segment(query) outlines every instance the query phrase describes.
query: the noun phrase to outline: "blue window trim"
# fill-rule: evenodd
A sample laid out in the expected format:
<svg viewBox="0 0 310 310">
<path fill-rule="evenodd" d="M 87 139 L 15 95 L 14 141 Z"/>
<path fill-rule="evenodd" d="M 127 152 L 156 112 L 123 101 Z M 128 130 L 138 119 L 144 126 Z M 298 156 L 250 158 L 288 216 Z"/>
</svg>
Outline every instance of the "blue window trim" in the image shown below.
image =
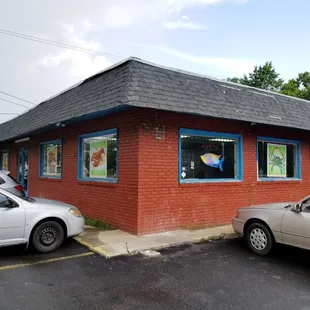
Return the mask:
<svg viewBox="0 0 310 310">
<path fill-rule="evenodd" d="M 243 149 L 243 145 L 242 136 L 238 134 L 223 133 L 219 132 L 214 132 L 199 130 L 180 128 L 179 131 L 179 169 L 178 173 L 179 183 L 183 184 L 192 183 L 208 183 L 235 182 L 239 182 L 243 181 L 243 155 L 242 151 Z M 229 138 L 237 140 L 237 146 L 238 168 L 237 166 L 238 178 L 231 178 L 209 179 L 182 179 L 181 175 L 182 171 L 182 146 L 181 135 L 188 135 L 199 136 L 210 137 Z"/>
<path fill-rule="evenodd" d="M 300 141 L 296 140 L 282 139 L 269 137 L 259 136 L 257 137 L 256 150 L 257 170 L 257 180 L 260 181 L 294 181 L 298 180 L 298 181 L 302 180 L 301 171 L 301 145 Z M 271 178 L 263 177 L 259 177 L 258 160 L 259 153 L 258 152 L 258 143 L 262 141 L 265 142 L 278 143 L 295 145 L 296 147 L 296 177 L 292 178 L 284 177 L 275 177 Z"/>
<path fill-rule="evenodd" d="M 100 131 L 88 134 L 80 135 L 78 138 L 78 180 L 85 181 L 95 182 L 116 183 L 118 182 L 118 132 L 117 128 L 112 128 L 114 129 L 103 130 L 105 131 Z M 117 134 L 116 141 L 116 177 L 114 178 L 97 178 L 83 177 L 82 173 L 83 157 L 83 149 L 82 147 L 83 143 L 83 139 L 101 136 L 108 135 L 113 135 L 111 134 Z"/>
<path fill-rule="evenodd" d="M 1 148 L 0 153 L 4 153 L 7 152 L 8 154 L 8 170 L 10 170 L 10 162 L 9 149 L 2 149 Z M 4 169 L 3 168 L 2 166 L 3 164 L 3 157 L 1 157 L 0 160 L 0 170 Z"/>
<path fill-rule="evenodd" d="M 39 174 L 41 178 L 56 179 L 61 179 L 62 177 L 62 172 L 63 158 L 63 154 L 62 139 L 55 139 L 57 140 L 45 141 L 40 143 L 39 162 Z M 49 175 L 45 175 L 43 174 L 44 170 L 43 163 L 44 163 L 42 159 L 43 159 L 43 146 L 47 144 L 60 144 L 62 148 L 62 152 L 61 154 L 62 158 L 61 163 L 61 171 L 60 176 Z"/>
</svg>

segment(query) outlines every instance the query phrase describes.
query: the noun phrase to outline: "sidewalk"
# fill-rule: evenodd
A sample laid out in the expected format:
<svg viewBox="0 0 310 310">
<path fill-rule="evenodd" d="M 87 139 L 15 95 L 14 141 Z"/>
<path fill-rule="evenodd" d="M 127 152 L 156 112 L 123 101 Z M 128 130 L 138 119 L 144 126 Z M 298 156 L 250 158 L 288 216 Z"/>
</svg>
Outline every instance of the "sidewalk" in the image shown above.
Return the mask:
<svg viewBox="0 0 310 310">
<path fill-rule="evenodd" d="M 231 225 L 223 226 L 193 230 L 179 230 L 147 235 L 142 236 L 138 236 L 127 233 L 120 230 L 103 231 L 87 226 L 84 233 L 77 237 L 75 237 L 75 240 L 89 248 L 92 251 L 107 258 L 125 255 L 133 255 L 146 250 L 155 250 L 171 246 L 174 246 L 186 243 L 191 243 L 214 239 L 225 238 L 227 239 L 236 237 Z"/>
</svg>

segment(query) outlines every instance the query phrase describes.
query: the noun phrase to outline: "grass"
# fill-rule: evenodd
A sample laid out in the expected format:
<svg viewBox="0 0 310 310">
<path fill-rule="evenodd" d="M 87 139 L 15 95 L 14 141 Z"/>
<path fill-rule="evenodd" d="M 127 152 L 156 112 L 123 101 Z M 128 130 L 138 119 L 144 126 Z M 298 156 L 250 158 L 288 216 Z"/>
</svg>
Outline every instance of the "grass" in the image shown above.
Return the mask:
<svg viewBox="0 0 310 310">
<path fill-rule="evenodd" d="M 111 225 L 103 222 L 99 220 L 93 219 L 86 217 L 85 218 L 85 225 L 92 226 L 97 228 L 101 230 L 113 230 L 116 228 Z"/>
</svg>

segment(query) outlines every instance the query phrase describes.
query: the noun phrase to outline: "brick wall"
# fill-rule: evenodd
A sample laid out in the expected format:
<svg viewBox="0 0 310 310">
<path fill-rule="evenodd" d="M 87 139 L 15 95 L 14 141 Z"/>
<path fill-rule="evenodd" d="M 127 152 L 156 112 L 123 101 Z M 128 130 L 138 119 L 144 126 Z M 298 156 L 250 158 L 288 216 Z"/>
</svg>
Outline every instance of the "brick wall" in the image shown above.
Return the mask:
<svg viewBox="0 0 310 310">
<path fill-rule="evenodd" d="M 139 142 L 139 205 L 138 230 L 139 234 L 169 230 L 184 227 L 198 227 L 204 225 L 216 225 L 229 223 L 237 208 L 253 204 L 270 202 L 299 200 L 304 196 L 310 194 L 310 168 L 309 145 L 306 133 L 301 131 L 257 125 L 253 126 L 246 123 L 220 120 L 190 115 L 144 110 L 141 119 Z M 243 164 L 244 178 L 243 182 L 232 182 L 189 184 L 179 184 L 178 177 L 178 128 L 185 128 L 241 134 L 243 138 Z M 256 136 L 267 136 L 278 138 L 301 140 L 302 170 L 302 181 L 284 181 L 268 182 L 257 181 L 256 152 Z M 161 132 L 161 139 L 158 138 Z"/>
<path fill-rule="evenodd" d="M 29 195 L 55 199 L 76 205 L 87 216 L 109 222 L 124 230 L 134 233 L 143 234 L 187 227 L 192 228 L 207 225 L 229 224 L 237 208 L 258 203 L 298 200 L 304 196 L 310 194 L 310 165 L 309 144 L 307 134 L 301 131 L 249 124 L 240 122 L 219 120 L 210 118 L 144 109 L 131 109 L 118 114 L 62 128 L 32 137 L 30 141 L 16 144 L 0 145 L 0 149 L 10 148 L 10 167 L 12 174 L 16 177 L 17 159 L 17 149 L 23 147 L 29 148 Z M 243 182 L 232 182 L 189 184 L 178 184 L 178 128 L 185 128 L 242 134 L 243 140 L 243 164 L 244 178 Z M 117 127 L 119 131 L 119 167 L 117 184 L 82 181 L 77 180 L 78 135 Z M 256 154 L 256 139 L 258 135 L 279 138 L 301 140 L 302 181 L 287 181 L 265 182 L 257 181 Z M 39 177 L 39 143 L 51 140 L 63 138 L 63 168 L 61 180 L 46 179 Z"/>
<path fill-rule="evenodd" d="M 137 209 L 138 205 L 137 198 L 138 171 L 137 167 L 138 161 L 137 145 L 138 135 L 138 125 L 136 121 L 134 113 L 130 111 L 125 111 L 117 115 L 113 115 L 79 124 L 73 125 L 35 136 L 29 141 L 22 143 L 12 143 L 8 145 L 10 152 L 10 169 L 13 176 L 17 176 L 17 149 L 24 147 L 29 148 L 29 195 L 33 196 L 59 200 L 72 204 L 78 207 L 84 215 L 110 223 L 124 230 L 135 233 L 137 232 Z M 116 127 L 119 131 L 118 152 L 119 165 L 118 168 L 118 184 L 99 182 L 80 181 L 77 179 L 78 145 L 78 135 L 99 131 Z M 52 140 L 61 138 L 63 141 L 63 154 L 62 179 L 53 179 L 41 178 L 39 175 L 39 152 L 40 142 Z"/>
</svg>

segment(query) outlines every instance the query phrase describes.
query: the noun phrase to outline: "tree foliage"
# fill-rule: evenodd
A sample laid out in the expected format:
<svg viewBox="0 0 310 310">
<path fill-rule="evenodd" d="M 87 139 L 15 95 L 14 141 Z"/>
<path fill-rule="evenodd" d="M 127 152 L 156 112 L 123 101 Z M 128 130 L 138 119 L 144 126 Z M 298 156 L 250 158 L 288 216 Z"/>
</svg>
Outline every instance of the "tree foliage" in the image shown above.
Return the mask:
<svg viewBox="0 0 310 310">
<path fill-rule="evenodd" d="M 234 77 L 232 78 L 227 78 L 226 80 L 230 82 L 239 83 L 240 83 L 240 78 Z"/>
<path fill-rule="evenodd" d="M 303 99 L 310 100 L 310 72 L 305 71 L 307 72 L 301 73 L 299 73 L 297 78 L 295 79 L 291 79 L 286 83 L 283 84 L 281 88 L 280 93 L 291 96 L 297 97 Z"/>
<path fill-rule="evenodd" d="M 299 73 L 297 78 L 291 79 L 284 83 L 284 81 L 276 71 L 271 61 L 264 64 L 265 65 L 255 66 L 253 71 L 247 75 L 245 75 L 241 78 L 235 77 L 226 79 L 227 81 L 241 84 L 276 92 L 283 94 L 308 100 L 310 101 L 310 72 Z"/>
<path fill-rule="evenodd" d="M 276 72 L 275 68 L 273 66 L 272 62 L 267 62 L 263 65 L 255 66 L 253 72 L 248 75 L 244 75 L 243 78 L 238 78 L 236 77 L 232 78 L 228 78 L 227 81 L 229 81 L 246 85 L 253 87 L 259 88 L 272 91 L 279 91 L 284 81 L 283 79 L 279 78 L 280 74 Z"/>
</svg>

